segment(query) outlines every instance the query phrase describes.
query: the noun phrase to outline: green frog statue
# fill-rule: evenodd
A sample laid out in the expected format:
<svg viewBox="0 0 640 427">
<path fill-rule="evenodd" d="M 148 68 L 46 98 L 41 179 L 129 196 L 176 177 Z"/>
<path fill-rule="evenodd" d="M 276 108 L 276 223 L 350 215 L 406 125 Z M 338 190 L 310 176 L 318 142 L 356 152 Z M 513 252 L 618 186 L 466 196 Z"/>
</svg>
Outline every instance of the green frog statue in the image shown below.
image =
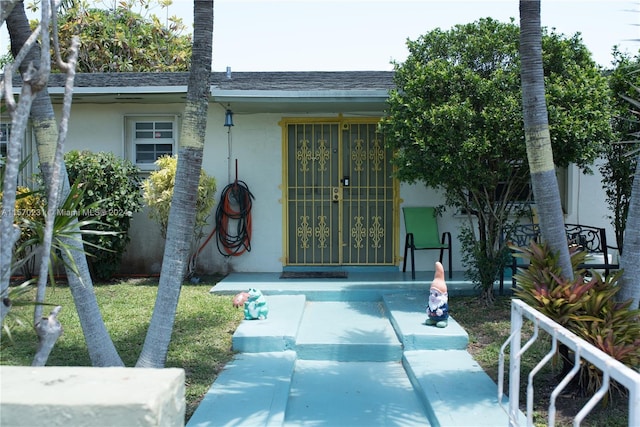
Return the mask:
<svg viewBox="0 0 640 427">
<path fill-rule="evenodd" d="M 244 309 L 244 315 L 246 320 L 263 320 L 267 318 L 269 311 L 267 302 L 261 291 L 252 287 L 246 292 L 241 292 L 234 296 L 233 301 L 233 305 L 237 308 L 243 305 Z"/>
</svg>

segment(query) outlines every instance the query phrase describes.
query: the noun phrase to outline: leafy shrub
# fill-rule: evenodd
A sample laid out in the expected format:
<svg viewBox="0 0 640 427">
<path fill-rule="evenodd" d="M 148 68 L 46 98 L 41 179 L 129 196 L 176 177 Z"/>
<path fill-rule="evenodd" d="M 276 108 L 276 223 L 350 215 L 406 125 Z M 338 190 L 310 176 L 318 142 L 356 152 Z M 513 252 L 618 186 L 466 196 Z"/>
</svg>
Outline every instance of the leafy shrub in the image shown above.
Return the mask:
<svg viewBox="0 0 640 427">
<path fill-rule="evenodd" d="M 80 212 L 79 219 L 95 218 L 100 222 L 85 226 L 93 230 L 100 231 L 117 232 L 117 234 L 99 234 L 83 235 L 84 242 L 89 244 L 87 250 L 94 275 L 100 279 L 109 279 L 119 268 L 122 256 L 130 239 L 128 232 L 132 214 L 142 209 L 142 197 L 140 191 L 139 169 L 129 161 L 120 158 L 109 152 L 71 151 L 64 156 L 69 177 L 72 182 L 79 182 L 83 188 L 82 199 L 78 206 L 87 206 L 98 201 L 97 207 Z"/>
<path fill-rule="evenodd" d="M 27 279 L 30 279 L 33 275 L 35 257 L 33 257 L 33 247 L 23 244 L 33 238 L 33 230 L 27 227 L 27 223 L 31 221 L 43 220 L 43 211 L 46 207 L 46 201 L 41 192 L 37 191 L 33 191 L 27 187 L 19 186 L 16 192 L 16 199 L 14 215 L 14 223 L 20 227 L 21 233 L 20 237 L 16 243 L 17 247 L 15 255 L 16 260 L 22 268 L 23 273 Z"/>
<path fill-rule="evenodd" d="M 481 289 L 482 297 L 489 306 L 494 301 L 493 288 L 495 281 L 509 260 L 509 248 L 505 246 L 487 251 L 487 242 L 474 236 L 475 230 L 468 224 L 462 224 L 460 230 L 459 240 L 462 250 L 462 262 L 467 268 L 465 273 L 467 278 L 473 282 L 475 287 Z"/>
<path fill-rule="evenodd" d="M 176 174 L 177 162 L 177 156 L 162 156 L 155 162 L 160 168 L 151 173 L 147 179 L 142 183 L 144 200 L 149 208 L 149 217 L 159 223 L 162 236 L 166 238 L 167 227 Z M 201 168 L 198 190 L 198 197 L 196 203 L 196 216 L 190 254 L 189 274 L 193 273 L 194 264 L 199 242 L 204 236 L 203 228 L 207 225 L 213 207 L 215 203 L 216 182 L 215 178 L 208 175 Z"/>
<path fill-rule="evenodd" d="M 620 271 L 605 278 L 595 271 L 588 272 L 577 267 L 585 260 L 587 253 L 583 251 L 572 252 L 571 259 L 575 278 L 571 281 L 562 277 L 557 254 L 553 254 L 547 245 L 540 246 L 534 243 L 528 248 L 518 248 L 519 256 L 529 259 L 531 265 L 526 269 L 521 269 L 516 275 L 518 286 L 515 291 L 515 296 L 612 357 L 633 369 L 640 367 L 640 310 L 630 310 L 631 300 L 621 303 L 617 301 L 616 294 L 621 290 L 617 283 L 621 275 Z M 581 369 L 580 381 L 583 391 L 587 393 L 594 393 L 602 385 L 602 372 L 585 362 Z M 565 363 L 571 362 L 565 358 Z"/>
</svg>

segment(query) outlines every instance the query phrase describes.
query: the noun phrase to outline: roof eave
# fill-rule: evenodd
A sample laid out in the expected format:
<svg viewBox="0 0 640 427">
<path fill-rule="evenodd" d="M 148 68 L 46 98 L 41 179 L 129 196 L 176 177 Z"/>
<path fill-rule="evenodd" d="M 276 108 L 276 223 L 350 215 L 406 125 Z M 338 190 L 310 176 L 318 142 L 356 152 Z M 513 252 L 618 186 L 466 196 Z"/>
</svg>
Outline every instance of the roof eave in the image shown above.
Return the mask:
<svg viewBox="0 0 640 427">
<path fill-rule="evenodd" d="M 383 102 L 388 99 L 388 90 L 358 90 L 292 91 L 267 90 L 263 91 L 256 90 L 252 91 L 222 90 L 213 88 L 211 92 L 212 101 L 217 102 L 238 102 L 238 101 L 255 103 L 266 102 L 277 102 L 306 103 L 312 102 L 323 103 L 348 102 L 361 102 L 365 103 L 378 102 Z"/>
<path fill-rule="evenodd" d="M 142 95 L 150 94 L 186 94 L 187 90 L 187 86 L 157 86 L 159 87 L 146 86 L 142 87 L 128 86 L 116 87 L 73 87 L 73 94 L 85 95 L 125 94 Z M 48 90 L 50 95 L 60 95 L 64 94 L 64 87 L 49 87 Z M 14 93 L 19 94 L 20 88 L 14 88 Z"/>
</svg>

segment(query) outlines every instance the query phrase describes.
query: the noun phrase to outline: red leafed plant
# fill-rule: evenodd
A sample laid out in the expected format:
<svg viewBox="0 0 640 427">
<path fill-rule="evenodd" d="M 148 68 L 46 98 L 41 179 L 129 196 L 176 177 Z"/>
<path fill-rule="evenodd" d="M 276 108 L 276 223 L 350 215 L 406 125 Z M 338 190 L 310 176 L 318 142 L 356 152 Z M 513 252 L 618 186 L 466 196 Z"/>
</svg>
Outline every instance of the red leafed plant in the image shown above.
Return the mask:
<svg viewBox="0 0 640 427">
<path fill-rule="evenodd" d="M 553 254 L 547 245 L 538 245 L 533 242 L 529 248 L 514 248 L 519 252 L 516 256 L 528 259 L 530 263 L 528 268 L 519 270 L 516 276 L 517 284 L 515 296 L 612 357 L 633 369 L 640 368 L 640 310 L 629 309 L 632 300 L 620 302 L 615 298 L 620 289 L 617 283 L 620 277 L 620 272 L 604 278 L 597 272 L 578 268 L 584 261 L 587 254 L 582 251 L 572 252 L 571 257 L 574 274 L 574 280 L 567 280 L 561 274 L 557 255 Z M 579 383 L 584 393 L 592 393 L 598 389 L 602 383 L 602 371 L 583 361 Z M 573 362 L 565 346 L 563 358 L 565 365 Z"/>
</svg>

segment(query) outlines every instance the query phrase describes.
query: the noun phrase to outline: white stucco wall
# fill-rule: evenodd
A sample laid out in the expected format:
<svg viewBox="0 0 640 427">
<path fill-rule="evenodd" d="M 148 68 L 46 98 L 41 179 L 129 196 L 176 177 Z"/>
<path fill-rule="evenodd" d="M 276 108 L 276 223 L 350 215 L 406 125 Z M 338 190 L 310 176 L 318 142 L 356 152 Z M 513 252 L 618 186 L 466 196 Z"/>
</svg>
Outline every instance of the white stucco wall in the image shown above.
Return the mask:
<svg viewBox="0 0 640 427">
<path fill-rule="evenodd" d="M 235 113 L 231 134 L 223 125 L 226 106 L 211 103 L 209 111 L 203 162 L 203 168 L 217 179 L 216 208 L 223 188 L 236 178 L 235 163 L 237 158 L 238 179 L 245 182 L 255 197 L 252 213 L 253 234 L 251 244 L 253 250 L 237 257 L 223 257 L 217 249 L 214 237 L 199 255 L 199 268 L 204 273 L 239 271 L 248 272 L 273 272 L 282 270 L 283 236 L 281 193 L 282 175 L 282 131 L 278 123 L 282 118 L 304 114 L 256 113 Z M 180 103 L 163 105 L 125 103 L 100 105 L 86 104 L 74 104 L 66 149 L 86 149 L 108 151 L 125 157 L 124 116 L 140 114 L 181 114 L 184 106 Z M 570 167 L 568 184 L 571 188 L 566 221 L 607 227 L 609 244 L 616 242 L 609 220 L 599 174 L 585 175 Z M 133 216 L 130 233 L 131 239 L 122 267 L 123 273 L 159 273 L 164 245 L 157 224 L 151 222 L 144 211 Z M 423 205 L 436 206 L 444 203 L 444 197 L 436 191 L 420 185 L 400 184 L 401 206 Z M 453 239 L 453 263 L 455 271 L 463 269 L 458 238 L 460 221 L 464 218 L 448 210 L 439 220 L 442 231 L 450 231 Z M 430 269 L 438 256 L 438 251 L 419 251 L 416 255 L 416 264 L 419 269 Z M 402 256 L 405 235 L 401 212 L 397 212 L 400 218 L 399 255 Z M 231 156 L 229 159 L 229 136 L 231 140 Z M 310 118 L 319 114 L 309 114 Z"/>
<path fill-rule="evenodd" d="M 234 119 L 235 126 L 231 128 L 231 165 L 228 164 L 228 145 L 229 135 L 223 126 L 224 120 L 221 109 L 212 106 L 208 128 L 203 164 L 205 170 L 216 177 L 218 185 L 217 205 L 224 187 L 233 182 L 236 177 L 236 159 L 237 161 L 237 179 L 246 183 L 254 198 L 252 205 L 252 230 L 251 251 L 236 257 L 223 257 L 219 252 L 213 239 L 200 256 L 200 264 L 215 271 L 279 271 L 283 268 L 280 259 L 282 255 L 282 207 L 281 202 L 282 164 L 282 132 L 278 123 L 282 117 L 275 114 L 235 114 Z"/>
<path fill-rule="evenodd" d="M 225 110 L 216 104 L 210 104 L 202 168 L 216 178 L 218 190 L 214 210 L 211 217 L 212 227 L 215 213 L 223 188 L 236 179 L 236 159 L 238 172 L 237 178 L 247 184 L 254 197 L 252 214 L 253 238 L 251 244 L 251 251 L 237 257 L 224 257 L 218 251 L 214 237 L 199 255 L 199 266 L 204 272 L 255 271 L 279 271 L 282 267 L 282 211 L 280 186 L 282 179 L 282 132 L 278 123 L 283 116 L 279 114 L 235 114 L 234 119 L 235 125 L 228 134 L 228 128 L 223 126 Z M 158 105 L 122 104 L 94 105 L 87 104 L 76 104 L 73 109 L 68 135 L 66 150 L 87 149 L 94 151 L 110 151 L 119 156 L 126 156 L 123 126 L 125 116 L 140 114 L 181 114 L 183 106 L 179 104 Z M 133 215 L 130 232 L 131 242 L 128 247 L 121 270 L 126 273 L 159 273 L 164 243 L 157 224 L 148 219 L 147 212 L 143 211 Z M 229 139 L 231 139 L 231 161 L 229 161 Z"/>
</svg>

